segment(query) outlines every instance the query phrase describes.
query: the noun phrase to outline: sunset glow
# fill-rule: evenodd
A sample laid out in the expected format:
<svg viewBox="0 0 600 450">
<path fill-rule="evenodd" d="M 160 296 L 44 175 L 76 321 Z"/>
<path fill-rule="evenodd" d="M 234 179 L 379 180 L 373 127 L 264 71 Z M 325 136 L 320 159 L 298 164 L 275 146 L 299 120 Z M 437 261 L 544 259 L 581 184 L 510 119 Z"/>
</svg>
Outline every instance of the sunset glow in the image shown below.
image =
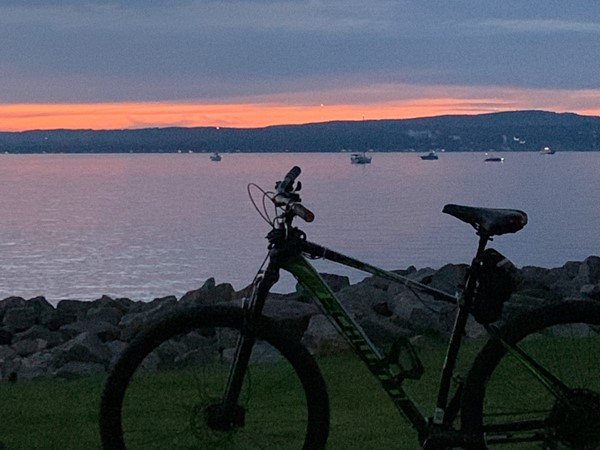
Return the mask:
<svg viewBox="0 0 600 450">
<path fill-rule="evenodd" d="M 450 114 L 473 114 L 526 109 L 536 109 L 560 112 L 574 112 L 587 115 L 600 115 L 599 101 L 600 91 L 561 91 L 503 90 L 494 95 L 491 89 L 472 96 L 456 88 L 448 90 L 455 95 L 403 99 L 383 102 L 338 104 L 300 102 L 296 99 L 294 104 L 286 104 L 280 101 L 233 103 L 228 104 L 183 102 L 142 102 L 31 104 L 0 104 L 0 131 L 20 131 L 38 129 L 122 129 L 178 126 L 182 127 L 211 126 L 250 128 L 274 125 L 349 120 L 399 119 Z M 436 88 L 431 91 L 439 96 L 444 89 Z"/>
</svg>

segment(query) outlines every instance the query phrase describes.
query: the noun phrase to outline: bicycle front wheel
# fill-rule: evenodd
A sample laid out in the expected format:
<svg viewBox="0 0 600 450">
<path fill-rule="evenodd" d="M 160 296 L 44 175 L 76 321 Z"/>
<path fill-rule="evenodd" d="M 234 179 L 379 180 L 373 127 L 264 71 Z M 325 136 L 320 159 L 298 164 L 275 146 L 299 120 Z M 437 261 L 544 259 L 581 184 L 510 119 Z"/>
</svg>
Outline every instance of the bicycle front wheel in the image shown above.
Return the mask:
<svg viewBox="0 0 600 450">
<path fill-rule="evenodd" d="M 556 305 L 542 308 L 519 317 L 499 329 L 499 333 L 509 342 L 514 343 L 567 387 L 568 407 L 560 401 L 520 362 L 496 341 L 490 340 L 478 355 L 467 378 L 463 395 L 461 418 L 464 430 L 486 437 L 475 448 L 482 449 L 502 444 L 503 448 L 524 449 L 600 449 L 600 303 L 589 301 L 568 301 Z"/>
<path fill-rule="evenodd" d="M 329 421 L 328 398 L 324 381 L 313 358 L 299 342 L 285 338 L 273 322 L 264 318 L 257 321 L 255 329 L 256 340 L 240 397 L 232 418 L 226 428 L 217 424 L 223 421 L 213 417 L 218 413 L 243 320 L 241 309 L 229 306 L 214 306 L 179 313 L 161 321 L 136 337 L 117 361 L 106 382 L 101 401 L 100 429 L 103 446 L 106 450 L 167 449 L 323 449 L 327 440 Z"/>
</svg>

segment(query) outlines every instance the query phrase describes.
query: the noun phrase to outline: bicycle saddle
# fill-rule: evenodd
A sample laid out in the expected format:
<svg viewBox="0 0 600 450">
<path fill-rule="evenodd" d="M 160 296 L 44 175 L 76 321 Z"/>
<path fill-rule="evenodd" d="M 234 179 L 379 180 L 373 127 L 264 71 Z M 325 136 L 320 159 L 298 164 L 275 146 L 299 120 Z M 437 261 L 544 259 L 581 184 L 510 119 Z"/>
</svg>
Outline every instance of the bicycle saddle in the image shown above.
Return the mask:
<svg viewBox="0 0 600 450">
<path fill-rule="evenodd" d="M 487 208 L 466 206 L 451 204 L 446 204 L 443 209 L 442 212 L 450 215 L 470 224 L 477 230 L 490 236 L 508 233 L 514 233 L 522 229 L 527 223 L 527 214 L 523 211 L 512 209 Z"/>
</svg>

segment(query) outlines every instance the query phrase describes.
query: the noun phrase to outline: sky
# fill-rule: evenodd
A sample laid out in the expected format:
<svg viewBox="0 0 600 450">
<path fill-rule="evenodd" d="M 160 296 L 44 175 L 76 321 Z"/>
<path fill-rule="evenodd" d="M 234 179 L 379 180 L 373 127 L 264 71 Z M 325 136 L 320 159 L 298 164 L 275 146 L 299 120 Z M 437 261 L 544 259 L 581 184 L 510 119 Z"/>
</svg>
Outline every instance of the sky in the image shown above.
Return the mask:
<svg viewBox="0 0 600 450">
<path fill-rule="evenodd" d="M 0 5 L 0 131 L 63 128 L 111 129 L 177 126 L 257 127 L 279 124 L 430 116 L 444 114 L 470 114 L 527 109 L 600 115 L 600 3 L 596 0 L 501 0 L 365 0 L 106 0 L 1 0 Z"/>
</svg>

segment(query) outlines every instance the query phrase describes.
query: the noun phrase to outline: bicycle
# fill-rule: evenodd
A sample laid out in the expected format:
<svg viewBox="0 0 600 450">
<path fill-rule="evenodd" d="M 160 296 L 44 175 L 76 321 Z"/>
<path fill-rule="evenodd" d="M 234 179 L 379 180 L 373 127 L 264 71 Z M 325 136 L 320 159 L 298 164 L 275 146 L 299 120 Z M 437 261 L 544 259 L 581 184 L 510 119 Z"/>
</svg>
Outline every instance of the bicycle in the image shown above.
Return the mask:
<svg viewBox="0 0 600 450">
<path fill-rule="evenodd" d="M 565 301 L 544 306 L 497 325 L 504 304 L 514 288 L 513 265 L 497 251 L 485 247 L 494 236 L 519 232 L 527 223 L 527 214 L 518 210 L 446 205 L 442 211 L 471 225 L 476 230 L 478 244 L 461 293 L 450 294 L 404 276 L 373 266 L 307 240 L 304 232 L 291 224 L 296 217 L 310 223 L 315 215 L 300 202 L 299 168 L 295 166 L 271 192 L 264 192 L 261 215 L 273 226 L 267 237 L 269 252 L 254 282 L 252 292 L 238 305 L 214 304 L 176 312 L 140 333 L 115 363 L 107 379 L 101 401 L 100 428 L 104 449 L 115 450 L 141 448 L 214 448 L 325 449 L 329 430 L 329 401 L 326 385 L 313 355 L 300 343 L 301 330 L 279 324 L 264 313 L 267 297 L 281 270 L 290 271 L 304 291 L 309 293 L 380 384 L 404 419 L 412 425 L 423 450 L 460 448 L 480 450 L 503 444 L 549 449 L 568 448 L 583 449 L 600 448 L 600 303 L 590 300 Z M 398 283 L 456 306 L 456 315 L 441 373 L 436 405 L 432 416 L 427 418 L 403 388 L 404 379 L 419 380 L 424 368 L 409 340 L 401 339 L 386 353 L 376 347 L 310 263 L 311 258 L 322 258 Z M 475 359 L 465 379 L 456 379 L 453 373 L 470 314 L 486 329 L 490 338 Z M 172 414 L 161 413 L 151 425 L 138 413 L 153 407 L 174 406 Z M 177 382 L 178 389 L 163 397 L 161 388 Z M 273 201 L 276 213 L 274 220 L 269 219 L 266 205 Z M 266 395 L 259 397 L 259 386 L 266 383 Z M 525 392 L 517 394 L 518 384 Z"/>
</svg>

